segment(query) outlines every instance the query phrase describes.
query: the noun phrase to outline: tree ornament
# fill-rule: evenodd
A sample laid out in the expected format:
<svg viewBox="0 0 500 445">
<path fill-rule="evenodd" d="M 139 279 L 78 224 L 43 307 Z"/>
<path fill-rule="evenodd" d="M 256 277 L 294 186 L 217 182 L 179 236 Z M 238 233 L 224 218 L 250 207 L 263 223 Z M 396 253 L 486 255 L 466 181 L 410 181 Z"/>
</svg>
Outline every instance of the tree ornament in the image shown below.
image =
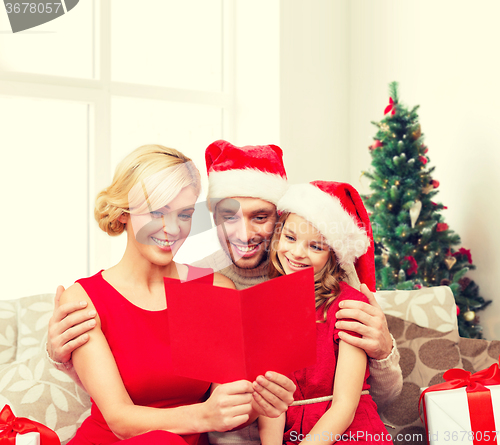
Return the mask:
<svg viewBox="0 0 500 445">
<path fill-rule="evenodd" d="M 419 158 L 420 162 L 424 165 L 428 162 L 427 158 L 424 156 L 420 156 Z"/>
<path fill-rule="evenodd" d="M 389 105 L 385 108 L 384 113 L 385 114 L 391 112 L 391 115 L 394 115 L 396 111 L 396 105 L 391 96 L 389 99 Z"/>
<path fill-rule="evenodd" d="M 460 283 L 461 289 L 462 291 L 466 291 L 465 290 L 471 282 L 471 279 L 467 277 L 464 277 L 459 280 L 458 281 L 459 285 Z"/>
<path fill-rule="evenodd" d="M 411 223 L 411 227 L 414 228 L 415 226 L 416 221 L 417 221 L 421 211 L 422 206 L 422 202 L 420 200 L 416 200 L 412 207 L 409 210 L 410 217 Z"/>
<path fill-rule="evenodd" d="M 456 261 L 457 261 L 455 257 L 448 257 L 444 259 L 444 261 L 449 271 L 455 265 Z"/>
<path fill-rule="evenodd" d="M 469 264 L 472 264 L 472 260 L 470 251 L 469 249 L 461 248 L 458 251 L 453 253 L 452 255 L 455 256 L 459 255 L 463 255 L 467 256 L 467 257 Z"/>
<path fill-rule="evenodd" d="M 412 256 L 406 256 L 405 255 L 404 260 L 407 260 L 410 264 L 406 272 L 408 276 L 409 275 L 416 274 L 418 270 L 418 265 L 414 257 Z"/>
<path fill-rule="evenodd" d="M 421 135 L 421 128 L 420 123 L 417 128 L 412 132 L 412 136 L 414 140 L 417 140 Z"/>
<path fill-rule="evenodd" d="M 435 180 L 432 180 L 431 183 L 433 187 L 434 188 L 438 188 L 440 184 L 439 181 Z"/>
<path fill-rule="evenodd" d="M 381 141 L 377 139 L 373 144 L 368 147 L 370 151 L 371 151 L 383 146 L 383 145 Z"/>
<path fill-rule="evenodd" d="M 390 129 L 387 123 L 382 123 L 380 126 L 381 131 L 386 132 L 388 132 Z"/>
<path fill-rule="evenodd" d="M 476 316 L 476 315 L 474 311 L 468 310 L 463 315 L 464 319 L 469 322 L 473 322 Z"/>
<path fill-rule="evenodd" d="M 436 232 L 441 232 L 445 231 L 449 228 L 448 224 L 444 223 L 438 223 L 436 227 Z"/>
<path fill-rule="evenodd" d="M 388 253 L 385 253 L 385 252 L 381 254 L 382 259 L 382 263 L 385 267 L 387 265 L 389 257 Z"/>
<path fill-rule="evenodd" d="M 434 188 L 435 187 L 431 184 L 428 185 L 422 189 L 422 192 L 425 194 L 429 194 Z"/>
</svg>

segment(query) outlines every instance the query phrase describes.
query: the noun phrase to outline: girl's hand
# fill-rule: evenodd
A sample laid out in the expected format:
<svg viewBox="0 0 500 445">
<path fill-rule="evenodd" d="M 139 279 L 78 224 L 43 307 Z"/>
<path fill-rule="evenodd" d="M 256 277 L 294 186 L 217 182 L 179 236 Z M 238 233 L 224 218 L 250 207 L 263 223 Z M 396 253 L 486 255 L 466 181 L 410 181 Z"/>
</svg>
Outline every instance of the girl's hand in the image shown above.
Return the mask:
<svg viewBox="0 0 500 445">
<path fill-rule="evenodd" d="M 204 416 L 207 424 L 203 431 L 213 431 L 224 432 L 235 428 L 248 421 L 252 410 L 252 395 L 253 391 L 252 384 L 244 379 L 239 381 L 233 382 L 216 386 L 208 400 L 204 404 L 206 409 Z"/>
<path fill-rule="evenodd" d="M 89 337 L 87 333 L 89 330 L 93 329 L 96 324 L 95 320 L 96 310 L 89 311 L 86 309 L 87 305 L 87 301 L 75 302 L 70 302 L 60 305 L 59 301 L 62 294 L 65 290 L 63 286 L 58 286 L 54 302 L 55 305 L 53 314 L 49 321 L 47 348 L 50 356 L 54 361 L 63 363 L 70 362 L 73 351 L 88 341 Z"/>
<path fill-rule="evenodd" d="M 287 377 L 278 373 L 269 371 L 263 376 L 258 376 L 256 380 L 253 384 L 255 391 L 253 394 L 253 406 L 255 411 L 260 415 L 272 418 L 276 418 L 285 412 L 293 401 L 293 395 L 296 389 L 295 384 Z"/>
</svg>

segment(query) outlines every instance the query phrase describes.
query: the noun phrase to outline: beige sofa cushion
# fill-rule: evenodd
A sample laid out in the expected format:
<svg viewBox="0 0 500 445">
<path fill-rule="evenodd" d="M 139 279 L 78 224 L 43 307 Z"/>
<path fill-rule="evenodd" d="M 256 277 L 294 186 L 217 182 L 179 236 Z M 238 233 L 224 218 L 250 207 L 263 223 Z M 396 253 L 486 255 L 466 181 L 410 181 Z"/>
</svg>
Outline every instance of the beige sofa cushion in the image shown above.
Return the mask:
<svg viewBox="0 0 500 445">
<path fill-rule="evenodd" d="M 9 308 L 12 303 L 16 308 L 17 337 L 10 348 L 14 348 L 16 360 L 0 366 L 0 408 L 6 404 L 10 405 L 15 415 L 19 417 L 27 417 L 47 425 L 57 433 L 64 445 L 75 433 L 77 428 L 90 413 L 90 400 L 88 395 L 80 388 L 64 373 L 55 369 L 47 360 L 44 349 L 47 336 L 47 325 L 53 310 L 53 293 L 19 299 L 14 302 L 3 302 L 2 308 Z"/>
<path fill-rule="evenodd" d="M 420 393 L 420 388 L 429 386 L 443 381 L 442 376 L 445 371 L 451 368 L 462 368 L 462 362 L 458 345 L 459 337 L 457 331 L 443 332 L 418 326 L 414 323 L 388 315 L 387 318 L 390 331 L 396 340 L 401 357 L 400 364 L 403 375 L 403 390 L 396 400 L 383 407 L 380 411 L 382 421 L 397 428 L 388 430 L 394 439 L 394 444 L 426 444 L 425 437 L 425 430 L 419 417 L 418 408 L 418 401 Z"/>
<path fill-rule="evenodd" d="M 489 341 L 480 339 L 459 338 L 459 346 L 462 357 L 463 365 L 464 369 L 473 373 L 487 368 L 494 363 L 498 363 L 500 352 L 500 341 L 494 340 Z"/>
<path fill-rule="evenodd" d="M 0 301 L 0 368 L 5 365 L 14 361 L 16 357 L 18 332 L 17 325 L 17 310 L 18 304 L 16 300 L 12 301 Z"/>
</svg>

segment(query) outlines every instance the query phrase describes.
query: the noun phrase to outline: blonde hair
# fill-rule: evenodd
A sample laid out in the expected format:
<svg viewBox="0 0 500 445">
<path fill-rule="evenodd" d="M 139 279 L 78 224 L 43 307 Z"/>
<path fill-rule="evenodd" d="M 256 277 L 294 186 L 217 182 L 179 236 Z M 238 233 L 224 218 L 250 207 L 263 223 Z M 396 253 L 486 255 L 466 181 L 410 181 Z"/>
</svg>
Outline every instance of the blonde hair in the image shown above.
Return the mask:
<svg viewBox="0 0 500 445">
<path fill-rule="evenodd" d="M 95 218 L 102 230 L 112 236 L 121 235 L 126 225 L 118 220 L 123 213 L 135 214 L 146 213 L 161 208 L 173 200 L 184 187 L 192 186 L 197 196 L 200 192 L 200 174 L 191 159 L 174 149 L 158 145 L 145 145 L 136 149 L 124 158 L 117 166 L 111 185 L 103 190 L 97 195 L 94 213 Z"/>
<path fill-rule="evenodd" d="M 317 321 L 321 323 L 326 322 L 328 309 L 340 292 L 340 288 L 339 284 L 347 275 L 340 265 L 333 250 L 330 247 L 328 260 L 321 270 L 314 275 L 315 283 L 315 309 L 323 308 L 323 320 Z M 281 215 L 276 225 L 271 242 L 269 277 L 273 278 L 286 274 L 278 257 L 276 247 L 279 242 L 283 228 L 288 217 L 292 213 L 284 211 Z"/>
</svg>

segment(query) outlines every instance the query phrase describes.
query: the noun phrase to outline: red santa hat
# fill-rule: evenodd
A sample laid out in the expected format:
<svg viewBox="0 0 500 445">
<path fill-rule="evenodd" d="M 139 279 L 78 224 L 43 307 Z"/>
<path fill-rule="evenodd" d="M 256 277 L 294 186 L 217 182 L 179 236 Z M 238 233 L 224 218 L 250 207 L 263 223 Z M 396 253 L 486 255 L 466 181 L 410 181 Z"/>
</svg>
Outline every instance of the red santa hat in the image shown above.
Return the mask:
<svg viewBox="0 0 500 445">
<path fill-rule="evenodd" d="M 374 245 L 371 225 L 367 212 L 359 194 L 354 187 L 346 183 L 323 181 L 316 181 L 306 184 L 292 185 L 278 203 L 278 211 L 295 213 L 313 224 L 324 237 L 329 245 L 335 253 L 338 260 L 341 265 L 353 263 L 361 283 L 365 283 L 371 291 L 375 292 L 375 278 Z"/>
<path fill-rule="evenodd" d="M 209 185 L 208 198 L 209 207 L 213 207 L 211 202 L 230 197 L 249 197 L 262 199 L 276 205 L 278 201 L 283 195 L 287 188 L 287 180 L 283 162 L 283 152 L 277 145 L 266 145 L 237 147 L 224 140 L 217 140 L 207 147 L 205 155 Z"/>
</svg>

